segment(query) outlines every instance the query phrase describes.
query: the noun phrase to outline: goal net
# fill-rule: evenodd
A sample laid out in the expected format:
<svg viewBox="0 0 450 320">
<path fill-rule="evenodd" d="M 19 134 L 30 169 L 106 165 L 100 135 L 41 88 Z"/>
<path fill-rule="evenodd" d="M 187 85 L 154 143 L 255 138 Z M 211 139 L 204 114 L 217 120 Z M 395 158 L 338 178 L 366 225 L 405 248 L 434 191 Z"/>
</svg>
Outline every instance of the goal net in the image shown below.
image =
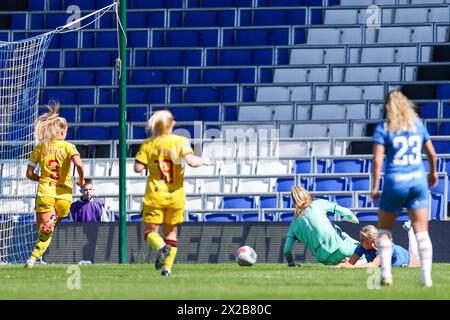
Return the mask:
<svg viewBox="0 0 450 320">
<path fill-rule="evenodd" d="M 46 53 L 53 36 L 58 33 L 75 32 L 96 22 L 111 9 L 115 9 L 116 17 L 118 17 L 117 0 L 111 0 L 111 4 L 87 15 L 49 32 L 30 38 L 19 41 L 9 42 L 0 42 L 0 264 L 19 263 L 26 261 L 34 246 L 37 236 L 37 230 L 35 222 L 35 198 L 38 184 L 26 179 L 26 168 L 28 164 L 28 158 L 34 146 L 34 134 L 35 122 L 38 116 L 38 104 L 45 104 L 49 101 L 39 101 L 39 92 L 43 77 L 43 70 Z"/>
<path fill-rule="evenodd" d="M 36 193 L 37 184 L 26 179 L 25 175 L 28 159 L 34 144 L 34 126 L 38 113 L 38 97 L 45 55 L 52 37 L 54 33 L 47 33 L 42 35 L 16 42 L 0 42 L 0 164 L 0 263 L 15 263 L 25 261 L 34 244 L 36 237 L 34 209 L 34 197 Z"/>
</svg>

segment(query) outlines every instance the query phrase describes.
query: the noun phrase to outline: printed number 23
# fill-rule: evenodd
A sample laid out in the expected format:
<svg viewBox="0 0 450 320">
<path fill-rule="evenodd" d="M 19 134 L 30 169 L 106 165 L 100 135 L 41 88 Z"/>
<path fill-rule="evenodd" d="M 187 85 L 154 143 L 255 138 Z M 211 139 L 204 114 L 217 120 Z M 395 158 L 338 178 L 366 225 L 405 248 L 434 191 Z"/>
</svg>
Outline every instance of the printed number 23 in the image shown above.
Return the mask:
<svg viewBox="0 0 450 320">
<path fill-rule="evenodd" d="M 173 183 L 174 168 L 172 160 L 168 160 L 166 159 L 159 163 L 159 161 L 155 161 L 155 163 L 159 169 L 160 171 L 160 180 L 164 180 L 166 182 L 165 183 L 169 184 Z"/>
<path fill-rule="evenodd" d="M 394 148 L 400 148 L 394 156 L 394 165 L 402 166 L 419 164 L 421 161 L 421 154 L 422 144 L 421 137 L 417 135 L 407 137 L 403 136 L 398 136 L 393 139 L 393 144 Z M 407 155 L 409 148 L 411 146 L 411 153 Z"/>
<path fill-rule="evenodd" d="M 48 161 L 47 166 L 50 167 L 55 167 L 51 169 L 52 174 L 50 174 L 50 178 L 54 180 L 59 180 L 59 167 L 60 169 L 59 163 L 56 159 L 52 159 Z"/>
</svg>

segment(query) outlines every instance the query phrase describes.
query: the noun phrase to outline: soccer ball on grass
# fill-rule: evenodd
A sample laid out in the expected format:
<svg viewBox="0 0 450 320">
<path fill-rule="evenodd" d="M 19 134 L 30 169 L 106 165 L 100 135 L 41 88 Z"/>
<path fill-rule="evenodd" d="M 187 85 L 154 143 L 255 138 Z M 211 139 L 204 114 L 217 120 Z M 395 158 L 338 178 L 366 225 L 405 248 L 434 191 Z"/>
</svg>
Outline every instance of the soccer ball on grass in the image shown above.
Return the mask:
<svg viewBox="0 0 450 320">
<path fill-rule="evenodd" d="M 235 258 L 239 265 L 242 266 L 251 266 L 256 263 L 257 257 L 257 255 L 255 251 L 252 247 L 248 246 L 243 246 L 236 250 L 235 254 Z"/>
</svg>

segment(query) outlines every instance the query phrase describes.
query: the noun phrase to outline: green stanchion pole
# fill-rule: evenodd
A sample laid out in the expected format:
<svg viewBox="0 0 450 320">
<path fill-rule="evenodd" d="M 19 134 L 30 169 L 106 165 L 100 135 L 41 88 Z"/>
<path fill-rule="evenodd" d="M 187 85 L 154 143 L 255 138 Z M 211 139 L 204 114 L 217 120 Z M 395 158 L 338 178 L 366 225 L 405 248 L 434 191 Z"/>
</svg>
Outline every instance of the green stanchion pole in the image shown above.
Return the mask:
<svg viewBox="0 0 450 320">
<path fill-rule="evenodd" d="M 127 63 L 126 56 L 126 34 L 126 0 L 119 0 L 120 10 L 120 20 L 123 30 L 119 30 L 119 37 L 120 59 L 121 60 L 120 71 L 121 76 L 119 83 L 120 98 L 119 111 L 120 118 L 119 119 L 119 129 L 120 133 L 119 142 L 119 202 L 120 220 L 119 243 L 119 259 L 120 264 L 126 263 L 126 182 L 126 142 L 127 138 L 126 115 L 126 67 Z"/>
</svg>

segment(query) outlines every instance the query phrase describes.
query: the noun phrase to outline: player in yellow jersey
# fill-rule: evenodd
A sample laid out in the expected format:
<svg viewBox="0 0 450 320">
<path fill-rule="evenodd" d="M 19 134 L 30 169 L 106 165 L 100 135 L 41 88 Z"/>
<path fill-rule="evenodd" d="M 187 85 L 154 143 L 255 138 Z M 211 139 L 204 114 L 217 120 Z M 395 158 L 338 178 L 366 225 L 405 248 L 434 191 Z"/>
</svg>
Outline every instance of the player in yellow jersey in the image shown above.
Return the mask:
<svg viewBox="0 0 450 320">
<path fill-rule="evenodd" d="M 183 161 L 192 167 L 197 167 L 210 164 L 209 159 L 195 156 L 187 138 L 172 134 L 173 129 L 176 123 L 171 113 L 165 109 L 154 113 L 152 117 L 148 120 L 146 129 L 152 133 L 151 137 L 142 143 L 135 159 L 134 172 L 139 173 L 145 169 L 149 172 L 145 195 L 143 201 L 142 221 L 144 237 L 149 245 L 158 253 L 155 265 L 156 269 L 162 269 L 162 276 L 170 276 L 172 267 L 177 251 L 177 226 L 183 222 L 186 197 L 183 187 Z M 158 234 L 160 224 L 163 224 L 164 239 Z"/>
<path fill-rule="evenodd" d="M 35 203 L 37 227 L 38 227 L 38 238 L 35 247 L 25 265 L 26 268 L 32 268 L 35 263 L 44 253 L 47 249 L 51 241 L 52 235 L 57 224 L 69 214 L 70 207 L 72 200 L 72 191 L 71 162 L 75 164 L 78 174 L 78 185 L 83 185 L 84 179 L 83 163 L 75 146 L 68 142 L 64 141 L 67 135 L 68 125 L 66 119 L 59 116 L 59 104 L 53 102 L 48 106 L 49 111 L 38 118 L 35 129 L 35 135 L 36 145 L 30 156 L 26 173 L 26 177 L 33 181 L 39 182 Z M 35 168 L 38 164 L 40 168 L 40 177 L 35 172 Z"/>
</svg>

